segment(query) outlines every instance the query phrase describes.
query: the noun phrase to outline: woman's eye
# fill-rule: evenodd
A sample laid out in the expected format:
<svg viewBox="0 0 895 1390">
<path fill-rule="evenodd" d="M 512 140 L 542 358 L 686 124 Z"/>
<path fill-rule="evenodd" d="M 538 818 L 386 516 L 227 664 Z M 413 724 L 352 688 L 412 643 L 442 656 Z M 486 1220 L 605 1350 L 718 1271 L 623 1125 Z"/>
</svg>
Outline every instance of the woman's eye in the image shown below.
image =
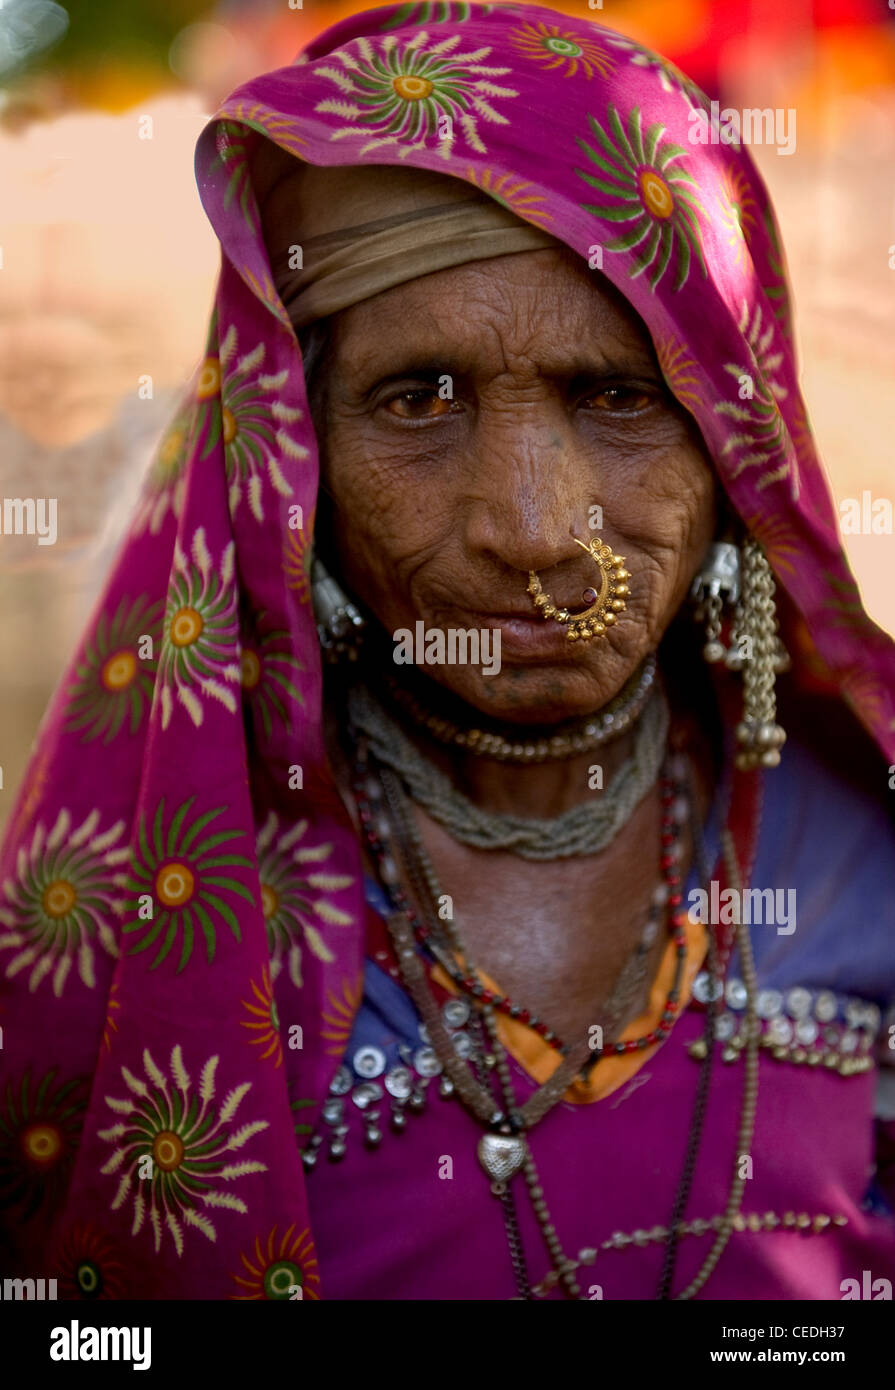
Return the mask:
<svg viewBox="0 0 895 1390">
<path fill-rule="evenodd" d="M 646 409 L 656 401 L 655 393 L 643 387 L 631 386 L 610 386 L 593 393 L 582 402 L 590 408 L 611 413 L 636 413 Z"/>
<path fill-rule="evenodd" d="M 386 402 L 384 407 L 392 414 L 404 419 L 421 419 L 436 418 L 450 412 L 453 402 L 442 398 L 434 388 L 418 388 L 403 392 Z"/>
</svg>

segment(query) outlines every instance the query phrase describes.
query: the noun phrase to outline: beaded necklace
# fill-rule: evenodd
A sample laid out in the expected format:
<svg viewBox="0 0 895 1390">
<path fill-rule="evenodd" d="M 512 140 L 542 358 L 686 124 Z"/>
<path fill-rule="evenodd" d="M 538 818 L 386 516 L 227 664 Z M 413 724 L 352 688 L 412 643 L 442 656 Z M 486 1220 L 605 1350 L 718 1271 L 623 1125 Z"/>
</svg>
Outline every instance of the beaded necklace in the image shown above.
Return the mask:
<svg viewBox="0 0 895 1390">
<path fill-rule="evenodd" d="M 546 737 L 529 729 L 503 730 L 485 723 L 464 727 L 446 718 L 427 711 L 420 699 L 386 670 L 385 683 L 392 700 L 436 741 L 491 760 L 529 764 L 570 758 L 595 750 L 617 738 L 635 724 L 641 716 L 653 689 L 657 671 L 657 658 L 654 651 L 645 660 L 614 699 L 596 714 L 561 729 Z"/>
<path fill-rule="evenodd" d="M 509 996 L 484 987 L 453 922 L 449 928 L 455 955 L 451 954 L 439 928 L 439 904 L 445 899 L 428 855 L 413 822 L 409 802 L 398 779 L 388 767 L 379 770 L 379 784 L 390 812 L 406 868 L 423 902 L 427 896 L 435 909 L 427 913 L 428 924 L 419 918 L 401 885 L 398 866 L 382 837 L 388 834 L 388 821 L 377 815 L 367 796 L 371 786 L 375 797 L 377 784 L 369 775 L 366 750 L 355 780 L 355 795 L 367 842 L 376 860 L 379 874 L 395 907 L 406 915 L 419 946 L 430 951 L 464 994 L 528 1025 L 563 1057 L 571 1050 L 545 1022 L 512 1001 Z M 640 1038 L 611 1044 L 610 1051 L 620 1054 L 641 1050 L 665 1038 L 674 1026 L 686 953 L 686 938 L 683 928 L 675 923 L 675 914 L 682 904 L 678 866 L 678 829 L 687 803 L 681 801 L 680 790 L 666 769 L 661 780 L 662 818 L 660 867 L 664 881 L 654 898 L 653 908 L 666 907 L 667 929 L 674 943 L 676 959 L 675 976 L 658 1026 Z M 638 976 L 652 942 L 655 917 L 652 911 L 641 943 L 627 964 L 607 1005 L 610 1016 L 622 1012 L 639 981 Z M 592 1048 L 595 1062 L 604 1053 L 602 1044 Z M 458 953 L 466 963 L 461 968 L 455 959 Z"/>
<path fill-rule="evenodd" d="M 390 825 L 383 812 L 388 805 L 401 838 L 401 811 L 387 769 L 381 796 L 376 796 L 377 778 L 372 777 L 365 740 L 359 739 L 355 788 L 362 824 L 379 869 L 381 880 L 395 907 L 387 922 L 404 982 L 426 1026 L 439 1060 L 466 1106 L 488 1129 L 477 1145 L 480 1163 L 491 1180 L 491 1191 L 501 1201 L 509 1246 L 520 1299 L 535 1297 L 527 1273 L 511 1181 L 521 1170 L 555 1276 L 567 1298 L 583 1298 L 575 1277 L 576 1263 L 565 1255 L 545 1203 L 534 1160 L 524 1135 L 559 1101 L 576 1072 L 585 1077 L 594 1057 L 584 1062 L 569 1048 L 558 1047 L 564 1058 L 556 1072 L 520 1108 L 516 1102 L 507 1056 L 497 1033 L 495 1012 L 497 997 L 506 1005 L 502 1011 L 523 1013 L 504 996 L 468 989 L 490 1039 L 490 1052 L 503 1094 L 503 1109 L 496 1105 L 490 1087 L 474 1078 L 455 1052 L 431 993 L 419 948 L 425 946 L 438 960 L 444 954 L 430 923 L 428 934 L 422 936 L 400 882 L 399 870 L 386 842 Z M 669 1299 L 678 1239 L 685 1229 L 682 1217 L 689 1195 L 703 1125 L 714 1046 L 714 1000 L 706 1014 L 706 1051 L 697 1086 L 694 1118 L 667 1238 L 658 1298 Z M 758 1034 L 755 1025 L 755 978 L 748 932 L 738 933 L 746 994 L 746 1064 L 737 1153 L 748 1152 L 753 1132 L 757 1097 Z M 701 1290 L 717 1264 L 734 1227 L 744 1190 L 739 1163 L 735 1163 L 727 1206 L 717 1228 L 717 1236 L 697 1275 L 676 1298 L 685 1301 Z M 684 942 L 676 939 L 677 976 L 661 1021 L 668 1027 L 629 1044 L 614 1044 L 615 1051 L 632 1051 L 668 1035 L 678 1009 Z M 676 856 L 670 852 L 668 810 L 674 799 L 674 787 L 663 785 L 663 833 L 661 864 L 664 874 L 676 876 Z M 412 876 L 430 888 L 439 886 L 414 856 L 412 841 L 405 837 L 401 845 Z M 725 831 L 722 842 L 730 887 L 739 887 L 739 866 L 731 835 Z M 474 981 L 475 971 L 454 930 L 454 941 L 466 963 L 466 978 Z M 672 896 L 680 897 L 679 878 L 669 894 L 668 912 L 673 921 Z M 710 968 L 715 968 L 710 933 Z M 372 805 L 365 791 L 383 804 Z"/>
<path fill-rule="evenodd" d="M 596 853 L 612 841 L 656 782 L 666 750 L 670 713 L 663 687 L 657 682 L 636 725 L 632 751 L 611 778 L 601 796 L 580 802 L 558 816 L 547 820 L 504 812 L 487 811 L 462 793 L 451 777 L 431 762 L 364 684 L 353 685 L 347 692 L 347 710 L 351 727 L 366 740 L 376 762 L 392 769 L 408 789 L 413 800 L 445 828 L 454 840 L 482 850 L 507 850 L 529 860 L 544 861 Z"/>
</svg>

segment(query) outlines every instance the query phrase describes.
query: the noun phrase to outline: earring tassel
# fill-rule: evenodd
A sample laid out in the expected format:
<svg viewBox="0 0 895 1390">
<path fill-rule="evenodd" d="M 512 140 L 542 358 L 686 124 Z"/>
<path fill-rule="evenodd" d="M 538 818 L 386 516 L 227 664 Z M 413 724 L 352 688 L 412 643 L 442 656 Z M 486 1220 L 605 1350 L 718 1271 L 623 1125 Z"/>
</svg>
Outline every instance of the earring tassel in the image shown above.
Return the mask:
<svg viewBox="0 0 895 1390">
<path fill-rule="evenodd" d="M 774 580 L 769 564 L 759 543 L 750 536 L 743 545 L 743 573 L 742 600 L 736 627 L 737 645 L 747 649 L 736 659 L 742 670 L 744 695 L 743 718 L 735 730 L 739 749 L 735 765 L 742 770 L 777 767 L 781 759 L 780 750 L 786 740 L 786 732 L 776 721 L 775 674 L 789 665 L 788 657 L 778 635 Z"/>
</svg>

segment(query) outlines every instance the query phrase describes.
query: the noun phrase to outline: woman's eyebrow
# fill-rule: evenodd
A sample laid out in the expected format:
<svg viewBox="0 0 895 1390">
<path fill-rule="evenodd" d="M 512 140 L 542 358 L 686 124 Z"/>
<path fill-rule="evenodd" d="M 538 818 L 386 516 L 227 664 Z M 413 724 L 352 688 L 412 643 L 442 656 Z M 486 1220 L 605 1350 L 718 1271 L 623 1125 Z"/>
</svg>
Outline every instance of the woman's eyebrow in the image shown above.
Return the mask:
<svg viewBox="0 0 895 1390">
<path fill-rule="evenodd" d="M 469 372 L 473 367 L 472 359 L 465 355 L 461 357 L 454 353 L 417 353 L 407 350 L 399 350 L 381 358 L 375 363 L 364 364 L 359 367 L 359 373 L 365 381 L 374 380 L 376 384 L 408 376 L 432 376 L 444 374 L 462 375 Z"/>
<path fill-rule="evenodd" d="M 433 380 L 445 375 L 455 377 L 475 375 L 477 365 L 471 352 L 460 355 L 450 352 L 438 354 L 430 352 L 419 353 L 401 349 L 375 362 L 357 364 L 357 381 L 360 388 L 369 391 L 398 380 L 410 378 Z M 577 377 L 605 380 L 626 373 L 651 376 L 660 379 L 661 373 L 655 360 L 647 350 L 619 351 L 603 354 L 597 352 L 584 354 L 578 348 L 572 356 L 561 352 L 552 356 L 553 360 L 538 362 L 539 374 L 547 378 L 570 380 Z"/>
</svg>

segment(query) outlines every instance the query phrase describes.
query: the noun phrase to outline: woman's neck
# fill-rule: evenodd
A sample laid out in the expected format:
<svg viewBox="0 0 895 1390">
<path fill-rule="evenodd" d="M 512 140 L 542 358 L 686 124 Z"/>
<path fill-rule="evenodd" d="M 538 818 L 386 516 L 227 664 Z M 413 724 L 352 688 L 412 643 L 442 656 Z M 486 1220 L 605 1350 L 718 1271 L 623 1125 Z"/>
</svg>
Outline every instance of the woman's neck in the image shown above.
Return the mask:
<svg viewBox="0 0 895 1390">
<path fill-rule="evenodd" d="M 585 753 L 562 759 L 529 764 L 500 761 L 473 755 L 461 748 L 441 746 L 425 735 L 420 740 L 417 729 L 411 730 L 425 756 L 448 774 L 453 784 L 480 809 L 497 814 L 512 814 L 541 819 L 551 819 L 594 796 L 607 785 L 632 752 L 637 733 L 636 726 L 608 743 Z"/>
<path fill-rule="evenodd" d="M 441 742 L 408 714 L 392 707 L 393 716 L 427 761 L 447 775 L 453 786 L 484 812 L 551 820 L 593 797 L 607 787 L 623 764 L 631 757 L 638 734 L 639 719 L 627 730 L 603 745 L 571 757 L 535 763 L 519 763 L 475 755 L 457 744 Z M 706 671 L 681 679 L 681 672 L 694 673 L 691 653 L 681 650 L 668 655 L 678 680 L 663 678 L 672 718 L 671 742 L 689 751 L 704 803 L 709 798 L 717 776 L 717 713 Z M 462 728 L 475 728 L 482 718 L 479 712 L 454 700 L 449 715 Z M 419 705 L 428 712 L 445 713 L 438 703 L 442 693 L 435 689 L 427 693 L 425 683 L 413 683 Z M 333 750 L 334 762 L 343 763 L 348 750 Z M 589 719 L 600 716 L 595 710 Z"/>
</svg>

